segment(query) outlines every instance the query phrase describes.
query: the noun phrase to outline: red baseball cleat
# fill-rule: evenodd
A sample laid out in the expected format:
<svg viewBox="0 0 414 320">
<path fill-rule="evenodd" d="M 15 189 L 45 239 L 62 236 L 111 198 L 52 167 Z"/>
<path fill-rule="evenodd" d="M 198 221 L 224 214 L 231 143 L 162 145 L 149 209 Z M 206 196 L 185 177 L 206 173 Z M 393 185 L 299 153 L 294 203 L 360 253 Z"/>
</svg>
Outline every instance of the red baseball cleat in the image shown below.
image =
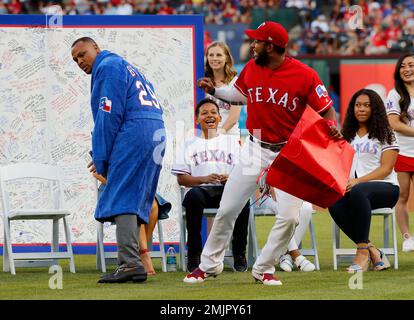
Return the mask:
<svg viewBox="0 0 414 320">
<path fill-rule="evenodd" d="M 208 273 L 207 273 L 203 271 L 199 268 L 197 268 L 195 269 L 185 277 L 183 281 L 186 283 L 201 283 L 205 281 L 205 279 L 211 276 L 216 277 L 217 275 L 218 274 Z"/>
<path fill-rule="evenodd" d="M 275 286 L 278 285 L 282 285 L 282 283 L 275 275 L 268 273 L 258 273 L 254 271 L 252 271 L 252 275 L 256 282 L 259 282 L 265 285 Z"/>
</svg>

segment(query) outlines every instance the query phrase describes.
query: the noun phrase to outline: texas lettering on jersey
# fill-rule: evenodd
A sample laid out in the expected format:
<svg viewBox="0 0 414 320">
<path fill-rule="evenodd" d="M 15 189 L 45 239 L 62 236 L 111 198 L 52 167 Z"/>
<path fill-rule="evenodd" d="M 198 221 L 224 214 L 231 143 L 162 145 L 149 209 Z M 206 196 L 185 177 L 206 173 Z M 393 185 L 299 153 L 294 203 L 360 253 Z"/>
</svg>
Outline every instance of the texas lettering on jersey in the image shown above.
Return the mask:
<svg viewBox="0 0 414 320">
<path fill-rule="evenodd" d="M 247 89 L 249 99 L 251 103 L 270 103 L 282 106 L 290 111 L 294 111 L 297 107 L 297 104 L 300 98 L 296 97 L 289 97 L 289 92 L 283 92 L 278 89 L 272 88 L 268 88 L 266 93 L 266 88 L 260 87 L 251 88 Z"/>
<path fill-rule="evenodd" d="M 233 153 L 227 153 L 222 150 L 216 149 L 214 150 L 207 150 L 193 154 L 191 157 L 192 162 L 196 166 L 204 163 L 211 162 L 219 162 L 224 163 L 230 165 L 235 165 L 234 158 L 235 158 Z"/>
<path fill-rule="evenodd" d="M 246 127 L 253 136 L 260 129 L 260 135 L 256 138 L 269 143 L 281 143 L 288 140 L 306 107 L 309 106 L 317 112 L 321 114 L 332 106 L 332 101 L 329 96 L 319 77 L 315 71 L 301 62 L 291 57 L 286 56 L 282 64 L 276 69 L 267 68 L 256 64 L 254 60 L 250 60 L 241 72 L 234 86 L 247 98 L 247 114 Z"/>
<path fill-rule="evenodd" d="M 378 152 L 379 145 L 377 143 L 369 142 L 363 142 L 361 143 L 356 143 L 354 144 L 354 148 L 357 153 L 367 153 L 376 155 Z"/>
</svg>

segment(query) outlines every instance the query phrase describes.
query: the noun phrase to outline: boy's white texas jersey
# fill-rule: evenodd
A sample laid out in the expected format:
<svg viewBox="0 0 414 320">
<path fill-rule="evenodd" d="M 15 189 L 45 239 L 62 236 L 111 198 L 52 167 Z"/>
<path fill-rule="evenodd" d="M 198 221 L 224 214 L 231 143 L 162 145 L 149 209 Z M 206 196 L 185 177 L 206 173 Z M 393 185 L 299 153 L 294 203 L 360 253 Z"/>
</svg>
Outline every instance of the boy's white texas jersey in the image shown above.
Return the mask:
<svg viewBox="0 0 414 320">
<path fill-rule="evenodd" d="M 177 150 L 171 172 L 176 175 L 181 174 L 186 174 L 194 176 L 207 176 L 214 173 L 217 174 L 230 174 L 235 164 L 239 162 L 240 150 L 240 146 L 238 137 L 233 135 L 220 135 L 211 139 L 206 139 L 198 137 L 194 137 L 186 140 L 184 142 Z"/>
</svg>

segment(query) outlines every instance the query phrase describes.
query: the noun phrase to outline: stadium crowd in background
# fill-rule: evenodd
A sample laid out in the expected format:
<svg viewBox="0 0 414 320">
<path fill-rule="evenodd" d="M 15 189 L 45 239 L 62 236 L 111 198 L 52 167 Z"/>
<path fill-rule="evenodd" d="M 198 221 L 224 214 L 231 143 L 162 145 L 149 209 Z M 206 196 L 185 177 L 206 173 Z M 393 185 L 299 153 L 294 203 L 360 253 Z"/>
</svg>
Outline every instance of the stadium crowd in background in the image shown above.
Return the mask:
<svg viewBox="0 0 414 320">
<path fill-rule="evenodd" d="M 63 0 L 56 1 L 21 0 L 0 0 L 0 14 L 41 13 L 48 14 L 53 13 L 52 5 L 61 5 L 63 13 L 68 15 L 79 14 L 83 15 L 100 14 L 122 15 L 143 14 L 202 14 L 206 24 L 216 24 L 220 25 L 236 23 L 242 23 L 250 27 L 254 10 L 262 10 L 266 16 L 266 11 L 290 8 L 294 8 L 298 17 L 298 23 L 290 29 L 290 39 L 289 52 L 292 56 L 307 54 L 329 55 L 378 54 L 405 51 L 414 47 L 414 0 L 400 0 L 396 1 L 386 0 L 379 1 L 367 0 L 329 0 L 325 1 L 309 0 L 193 0 Z M 349 10 L 352 5 L 358 5 L 363 15 L 362 29 L 353 29 L 349 22 L 353 15 L 359 15 L 357 11 Z"/>
</svg>

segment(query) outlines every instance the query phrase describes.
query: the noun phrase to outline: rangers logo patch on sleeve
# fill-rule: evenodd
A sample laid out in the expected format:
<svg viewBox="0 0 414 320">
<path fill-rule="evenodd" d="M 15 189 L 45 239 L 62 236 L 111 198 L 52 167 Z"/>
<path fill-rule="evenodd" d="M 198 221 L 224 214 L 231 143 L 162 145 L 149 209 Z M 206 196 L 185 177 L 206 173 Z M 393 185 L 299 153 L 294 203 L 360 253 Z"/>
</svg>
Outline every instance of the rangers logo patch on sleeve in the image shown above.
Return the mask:
<svg viewBox="0 0 414 320">
<path fill-rule="evenodd" d="M 99 108 L 100 109 L 105 112 L 111 113 L 112 101 L 110 100 L 106 97 L 103 97 L 100 99 Z"/>
<path fill-rule="evenodd" d="M 393 108 L 393 103 L 390 99 L 387 103 L 387 107 L 386 105 L 387 110 L 389 110 Z"/>
<path fill-rule="evenodd" d="M 323 97 L 327 97 L 328 95 L 328 93 L 324 85 L 320 84 L 316 87 L 316 90 L 315 88 L 317 94 L 319 98 Z"/>
</svg>

